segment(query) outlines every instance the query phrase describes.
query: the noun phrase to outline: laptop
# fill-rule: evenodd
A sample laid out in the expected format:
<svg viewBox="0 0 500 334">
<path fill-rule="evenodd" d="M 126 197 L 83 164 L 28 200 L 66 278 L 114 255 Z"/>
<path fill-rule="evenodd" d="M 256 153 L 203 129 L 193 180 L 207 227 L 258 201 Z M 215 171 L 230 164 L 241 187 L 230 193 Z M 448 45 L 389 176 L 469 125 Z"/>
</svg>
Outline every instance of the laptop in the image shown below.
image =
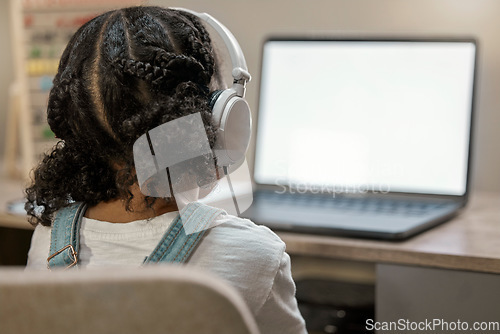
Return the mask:
<svg viewBox="0 0 500 334">
<path fill-rule="evenodd" d="M 445 221 L 456 215 L 466 205 L 469 188 L 471 138 L 477 46 L 474 39 L 332 39 L 272 38 L 264 42 L 253 176 L 255 183 L 253 203 L 243 216 L 278 231 L 292 231 L 319 234 L 395 240 L 405 239 Z"/>
</svg>

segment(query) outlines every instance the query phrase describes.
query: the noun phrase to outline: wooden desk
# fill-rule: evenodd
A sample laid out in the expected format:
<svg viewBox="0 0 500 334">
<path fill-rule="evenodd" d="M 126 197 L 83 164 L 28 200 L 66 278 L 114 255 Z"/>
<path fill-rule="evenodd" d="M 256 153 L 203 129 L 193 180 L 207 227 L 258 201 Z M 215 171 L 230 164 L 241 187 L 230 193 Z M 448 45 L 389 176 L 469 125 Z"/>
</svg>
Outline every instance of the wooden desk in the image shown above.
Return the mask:
<svg viewBox="0 0 500 334">
<path fill-rule="evenodd" d="M 7 203 L 11 201 L 16 200 L 23 199 L 24 195 L 24 189 L 23 182 L 19 180 L 15 180 L 4 178 L 0 178 L 0 226 L 3 227 L 15 228 L 24 229 L 33 229 L 32 225 L 28 223 L 26 216 L 18 215 L 11 214 L 7 212 Z"/>
<path fill-rule="evenodd" d="M 290 233 L 278 233 L 287 245 L 287 251 L 291 254 L 381 263 L 403 264 L 439 268 L 475 271 L 479 272 L 500 273 L 500 193 L 479 193 L 473 195 L 466 209 L 458 216 L 452 220 L 405 241 L 400 242 L 368 240 L 338 237 L 309 235 Z"/>
<path fill-rule="evenodd" d="M 0 177 L 0 265 L 22 265 L 26 264 L 28 251 L 30 246 L 30 242 L 33 228 L 28 222 L 26 216 L 7 213 L 7 203 L 13 200 L 19 200 L 24 198 L 22 182 L 18 180 L 11 180 Z"/>
<path fill-rule="evenodd" d="M 377 322 L 394 323 L 402 319 L 417 323 L 437 319 L 444 322 L 457 324 L 457 320 L 471 327 L 478 322 L 484 325 L 489 322 L 494 325 L 499 322 L 498 313 L 500 306 L 500 233 L 500 193 L 479 193 L 473 195 L 467 208 L 454 219 L 408 240 L 400 242 L 379 241 L 285 233 L 278 234 L 286 242 L 288 252 L 294 255 L 307 256 L 311 259 L 322 258 L 331 258 L 372 264 L 376 292 L 375 309 Z M 437 327 L 436 333 L 456 333 Z M 404 331 L 379 331 L 379 333 L 401 333 Z M 333 272 L 339 268 L 335 265 L 328 271 Z"/>
</svg>

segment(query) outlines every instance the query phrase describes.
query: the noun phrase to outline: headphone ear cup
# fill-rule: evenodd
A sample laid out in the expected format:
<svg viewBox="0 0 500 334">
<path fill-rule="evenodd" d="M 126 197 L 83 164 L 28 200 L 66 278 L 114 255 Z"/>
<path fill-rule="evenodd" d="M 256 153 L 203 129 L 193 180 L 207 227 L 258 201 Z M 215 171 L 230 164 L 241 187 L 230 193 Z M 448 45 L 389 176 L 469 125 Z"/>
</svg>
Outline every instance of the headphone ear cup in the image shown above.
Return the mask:
<svg viewBox="0 0 500 334">
<path fill-rule="evenodd" d="M 214 107 L 217 101 L 217 100 L 223 92 L 225 90 L 215 90 L 215 91 L 211 93 L 209 97 L 209 100 L 208 104 L 210 109 L 213 110 Z"/>
<path fill-rule="evenodd" d="M 244 157 L 248 147 L 251 133 L 251 115 L 249 106 L 245 99 L 239 96 L 237 92 L 233 89 L 217 90 L 211 94 L 209 100 L 209 104 L 212 109 L 212 117 L 213 123 L 217 128 L 217 136 L 214 148 L 214 151 L 217 158 L 217 164 L 220 166 L 229 166 L 234 164 Z"/>
</svg>

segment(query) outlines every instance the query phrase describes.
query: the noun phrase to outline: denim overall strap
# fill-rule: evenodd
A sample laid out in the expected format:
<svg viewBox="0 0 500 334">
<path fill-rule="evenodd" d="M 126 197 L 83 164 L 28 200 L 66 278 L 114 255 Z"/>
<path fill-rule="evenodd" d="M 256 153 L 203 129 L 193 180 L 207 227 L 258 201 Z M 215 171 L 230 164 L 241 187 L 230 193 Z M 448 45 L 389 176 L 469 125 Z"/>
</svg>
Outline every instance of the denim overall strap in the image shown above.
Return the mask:
<svg viewBox="0 0 500 334">
<path fill-rule="evenodd" d="M 76 265 L 78 260 L 80 227 L 83 215 L 86 210 L 86 204 L 77 202 L 61 209 L 57 212 L 52 226 L 50 252 L 47 261 L 48 268 L 61 267 L 70 268 Z"/>
<path fill-rule="evenodd" d="M 206 231 L 217 217 L 226 211 L 220 209 L 214 208 L 198 202 L 194 202 L 187 205 L 174 220 L 153 252 L 145 259 L 144 264 L 162 262 L 184 263 L 189 257 L 201 240 Z M 183 223 L 187 225 L 196 223 L 198 232 L 187 235 L 184 229 Z"/>
</svg>

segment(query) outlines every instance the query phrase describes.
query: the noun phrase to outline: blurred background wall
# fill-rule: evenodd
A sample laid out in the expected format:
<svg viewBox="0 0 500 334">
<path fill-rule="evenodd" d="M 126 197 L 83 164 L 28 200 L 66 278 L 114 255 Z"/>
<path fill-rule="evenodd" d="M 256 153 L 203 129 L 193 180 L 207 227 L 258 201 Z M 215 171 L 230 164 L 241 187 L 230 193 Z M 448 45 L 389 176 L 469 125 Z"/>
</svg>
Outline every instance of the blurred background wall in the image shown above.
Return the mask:
<svg viewBox="0 0 500 334">
<path fill-rule="evenodd" d="M 491 190 L 500 191 L 500 131 L 496 130 L 500 122 L 500 95 L 498 91 L 500 84 L 500 1 L 496 0 L 318 0 L 254 0 L 250 1 L 236 0 L 184 0 L 180 1 L 162 0 L 153 0 L 148 3 L 166 6 L 180 6 L 210 13 L 224 23 L 235 35 L 243 48 L 253 79 L 248 88 L 247 98 L 254 112 L 258 110 L 258 90 L 261 44 L 266 37 L 272 35 L 300 35 L 315 34 L 323 36 L 392 36 L 443 37 L 464 36 L 477 38 L 479 43 L 479 61 L 476 103 L 475 133 L 473 151 L 473 189 L 478 190 Z M 0 153 L 4 153 L 5 117 L 7 105 L 8 86 L 12 78 L 12 61 L 10 53 L 10 41 L 8 9 L 8 0 L 0 0 L 0 72 Z M 249 160 L 253 159 L 250 153 Z"/>
<path fill-rule="evenodd" d="M 0 0 L 0 76 L 0 160 L 3 160 L 3 156 L 5 145 L 5 132 L 6 120 L 8 105 L 8 92 L 10 84 L 14 78 L 11 48 L 10 28 L 9 15 L 9 0 Z"/>
</svg>

